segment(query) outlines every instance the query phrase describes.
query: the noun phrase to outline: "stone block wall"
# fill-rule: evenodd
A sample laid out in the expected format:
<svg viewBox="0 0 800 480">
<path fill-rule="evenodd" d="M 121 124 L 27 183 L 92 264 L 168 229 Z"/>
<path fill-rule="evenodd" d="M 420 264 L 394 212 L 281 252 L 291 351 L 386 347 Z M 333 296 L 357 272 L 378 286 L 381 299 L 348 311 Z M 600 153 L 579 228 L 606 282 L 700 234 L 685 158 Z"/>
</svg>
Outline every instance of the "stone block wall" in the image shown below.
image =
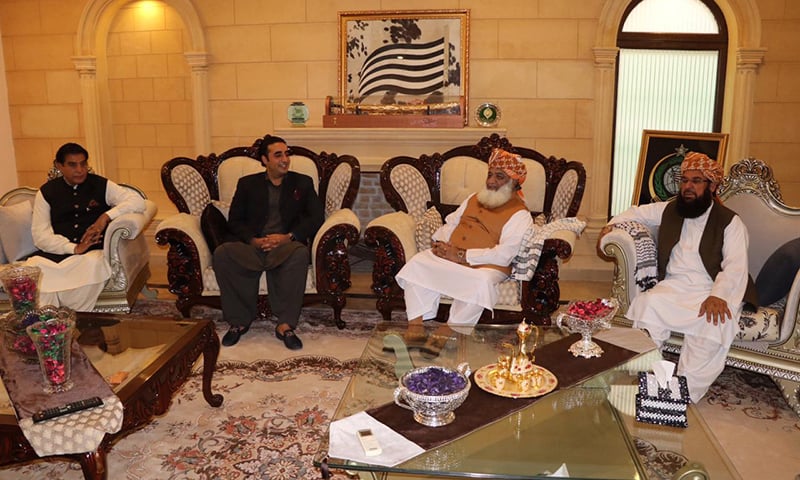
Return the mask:
<svg viewBox="0 0 800 480">
<path fill-rule="evenodd" d="M 384 214 L 393 212 L 394 211 L 385 199 L 380 186 L 379 173 L 375 172 L 362 172 L 359 191 L 353 209 L 361 222 L 362 232 L 370 221 Z"/>
</svg>

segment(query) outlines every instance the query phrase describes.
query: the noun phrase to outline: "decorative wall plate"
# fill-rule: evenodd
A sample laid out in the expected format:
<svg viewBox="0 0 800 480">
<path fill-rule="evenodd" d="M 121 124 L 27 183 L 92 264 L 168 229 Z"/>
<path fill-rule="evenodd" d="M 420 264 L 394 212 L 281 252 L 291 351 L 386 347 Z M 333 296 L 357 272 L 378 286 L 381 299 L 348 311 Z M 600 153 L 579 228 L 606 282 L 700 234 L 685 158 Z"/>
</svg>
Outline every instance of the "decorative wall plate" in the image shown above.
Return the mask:
<svg viewBox="0 0 800 480">
<path fill-rule="evenodd" d="M 490 127 L 497 124 L 501 117 L 501 111 L 497 105 L 490 103 L 483 103 L 476 108 L 476 120 L 480 126 Z"/>
</svg>

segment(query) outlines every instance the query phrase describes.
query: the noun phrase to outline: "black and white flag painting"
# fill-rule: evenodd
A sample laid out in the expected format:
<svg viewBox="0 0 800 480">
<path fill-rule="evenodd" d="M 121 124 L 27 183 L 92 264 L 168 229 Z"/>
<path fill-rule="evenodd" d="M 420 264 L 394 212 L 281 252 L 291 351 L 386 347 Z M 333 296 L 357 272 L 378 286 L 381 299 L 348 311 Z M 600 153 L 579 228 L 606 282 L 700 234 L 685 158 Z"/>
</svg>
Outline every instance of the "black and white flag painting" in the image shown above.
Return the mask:
<svg viewBox="0 0 800 480">
<path fill-rule="evenodd" d="M 411 95 L 422 95 L 431 93 L 443 88 L 447 77 L 449 46 L 444 37 L 430 42 L 418 44 L 393 44 L 379 47 L 366 57 L 359 72 L 357 96 L 363 98 L 377 92 L 391 91 Z"/>
</svg>

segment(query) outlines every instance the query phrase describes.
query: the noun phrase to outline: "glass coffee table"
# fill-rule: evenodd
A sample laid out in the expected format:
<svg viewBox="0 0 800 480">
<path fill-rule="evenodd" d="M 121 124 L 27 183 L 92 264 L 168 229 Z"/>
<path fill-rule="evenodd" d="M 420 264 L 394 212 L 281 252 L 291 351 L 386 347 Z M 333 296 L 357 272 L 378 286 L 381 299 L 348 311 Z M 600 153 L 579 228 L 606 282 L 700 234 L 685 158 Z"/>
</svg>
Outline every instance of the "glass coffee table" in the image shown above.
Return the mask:
<svg viewBox="0 0 800 480">
<path fill-rule="evenodd" d="M 662 477 L 664 468 L 691 470 L 696 462 L 707 476 L 690 478 L 739 478 L 737 473 L 693 407 L 689 405 L 689 428 L 684 429 L 639 423 L 634 420 L 637 373 L 661 358 L 651 341 L 638 330 L 615 328 L 596 337 L 636 352 L 629 360 L 566 388 L 560 388 L 516 412 L 392 467 L 355 462 L 328 456 L 328 438 L 323 439 L 314 460 L 326 477 L 326 469 L 343 469 L 364 479 L 401 479 L 439 477 L 517 479 L 544 478 L 565 464 L 570 478 L 593 479 L 641 479 Z M 479 325 L 468 334 L 452 333 L 438 355 L 421 345 L 408 347 L 409 359 L 392 348 L 407 330 L 407 322 L 384 322 L 377 325 L 362 355 L 358 366 L 331 421 L 392 402 L 399 376 L 411 368 L 434 365 L 452 368 L 467 361 L 473 371 L 496 361 L 504 342 L 516 342 L 516 325 Z M 562 339 L 565 335 L 555 327 L 540 327 L 541 333 L 537 348 Z M 649 465 L 657 460 L 652 457 L 663 457 L 668 466 Z M 428 334 L 434 335 L 438 325 L 427 325 Z M 582 357 L 568 361 L 583 362 Z M 461 414 L 457 408 L 455 423 Z M 472 389 L 480 388 L 473 382 Z"/>
<path fill-rule="evenodd" d="M 203 354 L 202 394 L 210 406 L 219 407 L 223 401 L 223 395 L 212 393 L 211 382 L 220 346 L 214 323 L 209 320 L 177 320 L 170 318 L 147 317 L 79 312 L 76 323 L 78 343 L 101 376 L 112 382 L 112 389 L 123 404 L 124 413 L 122 429 L 114 434 L 106 434 L 97 451 L 64 456 L 80 462 L 86 478 L 105 478 L 107 471 L 105 464 L 106 454 L 116 440 L 136 430 L 155 416 L 164 414 L 169 407 L 173 395 L 188 378 L 198 357 Z M 0 466 L 28 461 L 39 458 L 21 431 L 6 391 L 0 381 Z M 17 355 L 1 346 L 3 355 Z"/>
</svg>

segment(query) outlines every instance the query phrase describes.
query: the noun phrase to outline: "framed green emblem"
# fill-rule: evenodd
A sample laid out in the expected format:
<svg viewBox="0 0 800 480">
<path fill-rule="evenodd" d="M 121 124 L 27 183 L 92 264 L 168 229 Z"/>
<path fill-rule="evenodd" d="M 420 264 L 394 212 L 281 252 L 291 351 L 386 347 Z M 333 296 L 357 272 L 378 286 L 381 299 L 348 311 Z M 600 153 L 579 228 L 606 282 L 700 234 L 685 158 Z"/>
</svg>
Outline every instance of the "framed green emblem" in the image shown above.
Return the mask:
<svg viewBox="0 0 800 480">
<path fill-rule="evenodd" d="M 636 205 L 669 200 L 678 194 L 680 190 L 680 166 L 686 154 L 691 151 L 703 153 L 715 160 L 724 168 L 728 134 L 644 130 L 632 205 Z"/>
</svg>

